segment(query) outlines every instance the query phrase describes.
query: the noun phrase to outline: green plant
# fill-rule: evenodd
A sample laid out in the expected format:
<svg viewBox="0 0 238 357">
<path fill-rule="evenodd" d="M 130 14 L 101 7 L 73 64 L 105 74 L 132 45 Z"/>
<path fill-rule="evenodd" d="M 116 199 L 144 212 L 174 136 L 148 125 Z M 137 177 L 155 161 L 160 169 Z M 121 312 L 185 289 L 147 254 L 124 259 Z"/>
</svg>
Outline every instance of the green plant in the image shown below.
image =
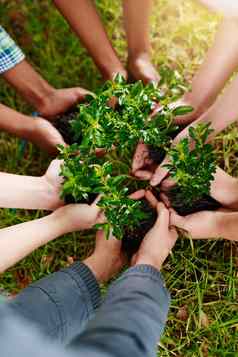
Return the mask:
<svg viewBox="0 0 238 357">
<path fill-rule="evenodd" d="M 189 127 L 189 138 L 184 138 L 174 147 L 169 149 L 170 163 L 166 165 L 172 178 L 176 180 L 176 186 L 171 191 L 173 198 L 173 203 L 175 206 L 182 203 L 184 206 L 191 207 L 199 200 L 210 193 L 210 189 L 211 183 L 214 179 L 214 174 L 216 170 L 216 162 L 214 150 L 211 144 L 206 143 L 209 135 L 212 131 L 209 124 L 200 123 L 195 127 Z"/>
<path fill-rule="evenodd" d="M 182 107 L 172 110 L 167 104 L 166 92 L 162 91 L 152 84 L 145 86 L 140 80 L 134 84 L 127 84 L 122 76 L 117 76 L 116 80 L 107 82 L 98 92 L 95 96 L 88 96 L 86 104 L 79 105 L 77 114 L 74 119 L 70 121 L 71 130 L 74 134 L 74 139 L 77 143 L 65 148 L 60 146 L 60 158 L 64 160 L 61 175 L 65 178 L 62 190 L 62 198 L 70 197 L 77 202 L 85 200 L 89 202 L 99 194 L 103 195 L 98 205 L 104 209 L 108 221 L 103 226 L 107 233 L 112 227 L 114 236 L 122 240 L 125 232 L 139 226 L 141 220 L 149 219 L 149 213 L 143 212 L 143 203 L 129 198 L 129 194 L 141 188 L 145 188 L 148 184 L 137 180 L 130 174 L 132 157 L 137 144 L 140 140 L 158 150 L 164 150 L 170 146 L 171 136 L 177 129 L 173 120 L 175 116 L 191 111 L 191 107 Z M 158 113 L 152 116 L 153 109 L 157 102 L 164 103 Z M 102 157 L 96 155 L 97 149 L 103 149 L 105 153 Z M 173 88 L 177 81 L 173 80 Z"/>
</svg>

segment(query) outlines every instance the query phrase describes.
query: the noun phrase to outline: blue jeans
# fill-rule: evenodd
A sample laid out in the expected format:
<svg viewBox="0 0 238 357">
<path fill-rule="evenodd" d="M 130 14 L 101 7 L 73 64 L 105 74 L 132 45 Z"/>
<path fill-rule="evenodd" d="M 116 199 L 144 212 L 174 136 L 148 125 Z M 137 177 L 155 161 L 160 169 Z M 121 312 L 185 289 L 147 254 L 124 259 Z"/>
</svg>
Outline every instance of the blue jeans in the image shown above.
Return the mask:
<svg viewBox="0 0 238 357">
<path fill-rule="evenodd" d="M 72 357 L 76 356 L 101 357 L 123 356 L 134 357 L 148 357 L 156 355 L 156 345 L 163 331 L 167 316 L 169 304 L 169 295 L 165 287 L 160 273 L 152 267 L 147 265 L 141 265 L 131 268 L 120 276 L 111 286 L 104 301 L 101 304 L 100 291 L 96 279 L 87 266 L 81 263 L 75 263 L 74 265 L 51 275 L 31 285 L 20 293 L 14 300 L 0 304 L 0 350 L 1 357 Z"/>
</svg>

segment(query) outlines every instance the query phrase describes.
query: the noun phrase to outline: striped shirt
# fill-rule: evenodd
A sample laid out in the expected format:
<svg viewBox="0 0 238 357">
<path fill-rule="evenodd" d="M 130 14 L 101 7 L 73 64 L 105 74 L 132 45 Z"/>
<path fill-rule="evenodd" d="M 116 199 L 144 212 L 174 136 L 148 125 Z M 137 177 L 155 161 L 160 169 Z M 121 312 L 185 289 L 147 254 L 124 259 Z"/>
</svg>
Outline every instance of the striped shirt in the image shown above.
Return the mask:
<svg viewBox="0 0 238 357">
<path fill-rule="evenodd" d="M 23 53 L 13 40 L 4 29 L 0 26 L 0 74 L 5 72 L 9 70 L 14 67 L 23 60 L 24 60 L 25 57 Z"/>
</svg>

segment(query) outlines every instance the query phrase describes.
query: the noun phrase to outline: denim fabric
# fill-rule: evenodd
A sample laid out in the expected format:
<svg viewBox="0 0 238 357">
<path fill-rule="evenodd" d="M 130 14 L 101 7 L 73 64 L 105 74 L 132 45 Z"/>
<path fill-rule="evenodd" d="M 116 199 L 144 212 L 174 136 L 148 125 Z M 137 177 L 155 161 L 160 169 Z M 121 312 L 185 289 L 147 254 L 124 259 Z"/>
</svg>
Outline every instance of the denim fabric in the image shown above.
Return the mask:
<svg viewBox="0 0 238 357">
<path fill-rule="evenodd" d="M 99 357 L 110 357 L 114 356 L 121 357 L 149 357 L 156 356 L 156 345 L 164 328 L 168 312 L 169 296 L 159 272 L 150 266 L 146 265 L 141 265 L 130 269 L 121 276 L 117 281 L 112 284 L 104 301 L 98 309 L 100 298 L 98 285 L 93 275 L 85 265 L 77 263 L 73 266 L 52 275 L 27 288 L 12 301 L 0 305 L 0 335 L 1 357 L 23 356 L 28 357 L 74 357 L 78 356 Z"/>
</svg>

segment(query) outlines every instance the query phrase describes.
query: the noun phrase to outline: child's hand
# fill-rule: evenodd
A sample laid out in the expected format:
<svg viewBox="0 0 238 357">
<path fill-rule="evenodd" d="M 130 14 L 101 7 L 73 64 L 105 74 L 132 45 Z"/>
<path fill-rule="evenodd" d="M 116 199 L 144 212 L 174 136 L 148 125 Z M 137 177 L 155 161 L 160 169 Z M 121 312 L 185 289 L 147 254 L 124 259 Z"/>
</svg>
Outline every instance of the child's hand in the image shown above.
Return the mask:
<svg viewBox="0 0 238 357">
<path fill-rule="evenodd" d="M 75 231 L 91 229 L 95 224 L 104 222 L 104 218 L 101 213 L 101 209 L 96 205 L 100 199 L 100 195 L 91 205 L 85 204 L 71 204 L 57 209 L 54 213 L 56 218 L 61 221 L 61 226 L 65 234 L 66 233 L 75 232 Z"/>
<path fill-rule="evenodd" d="M 133 257 L 132 262 L 133 265 L 142 264 L 146 264 L 151 265 L 160 270 L 164 262 L 168 256 L 175 244 L 177 239 L 178 235 L 175 229 L 170 227 L 170 214 L 168 210 L 163 203 L 157 201 L 157 199 L 148 191 L 145 196 L 153 207 L 157 209 L 158 218 L 154 226 L 145 236 L 143 241 L 137 254 Z"/>
<path fill-rule="evenodd" d="M 48 195 L 48 200 L 47 204 L 49 208 L 49 209 L 54 210 L 59 207 L 64 205 L 64 203 L 60 198 L 60 194 L 61 186 L 63 182 L 63 177 L 60 176 L 60 169 L 63 162 L 62 160 L 54 159 L 50 164 L 46 172 L 41 178 L 43 185 L 44 188 Z"/>
<path fill-rule="evenodd" d="M 183 230 L 189 234 L 193 239 L 206 239 L 217 238 L 222 237 L 222 226 L 223 218 L 227 213 L 222 212 L 218 211 L 213 212 L 211 211 L 203 211 L 193 214 L 188 215 L 184 217 L 178 215 L 174 210 L 170 209 L 171 215 L 170 221 L 171 225 Z"/>
</svg>

